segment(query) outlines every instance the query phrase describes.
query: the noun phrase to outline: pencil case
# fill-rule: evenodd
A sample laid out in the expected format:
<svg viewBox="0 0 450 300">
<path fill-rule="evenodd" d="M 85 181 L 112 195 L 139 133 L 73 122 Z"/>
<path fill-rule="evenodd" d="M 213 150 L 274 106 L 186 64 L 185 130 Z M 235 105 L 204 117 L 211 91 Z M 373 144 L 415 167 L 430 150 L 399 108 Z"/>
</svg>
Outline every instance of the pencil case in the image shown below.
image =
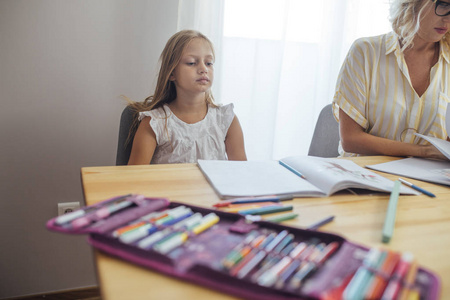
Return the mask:
<svg viewBox="0 0 450 300">
<path fill-rule="evenodd" d="M 441 286 L 439 277 L 434 273 L 422 267 L 418 267 L 413 279 L 408 284 L 405 278 L 399 278 L 387 273 L 375 265 L 370 265 L 366 263 L 373 249 L 351 242 L 336 234 L 302 229 L 265 221 L 249 222 L 243 215 L 174 202 L 164 198 L 153 198 L 140 195 L 126 195 L 109 199 L 68 214 L 49 220 L 46 225 L 49 230 L 68 234 L 89 234 L 88 242 L 95 248 L 114 257 L 184 280 L 211 288 L 246 299 L 340 299 L 345 295 L 345 291 L 360 270 L 377 279 L 379 283 L 386 288 L 391 283 L 397 283 L 397 289 L 413 291 L 422 299 L 438 300 Z"/>
</svg>

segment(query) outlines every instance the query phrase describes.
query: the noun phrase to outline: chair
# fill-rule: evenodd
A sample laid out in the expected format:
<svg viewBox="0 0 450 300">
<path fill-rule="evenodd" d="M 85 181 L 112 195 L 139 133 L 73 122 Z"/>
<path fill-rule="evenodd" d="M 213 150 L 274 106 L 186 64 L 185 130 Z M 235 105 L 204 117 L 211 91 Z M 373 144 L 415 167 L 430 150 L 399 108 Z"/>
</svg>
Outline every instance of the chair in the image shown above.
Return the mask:
<svg viewBox="0 0 450 300">
<path fill-rule="evenodd" d="M 339 133 L 339 124 L 335 119 L 333 115 L 332 108 L 332 104 L 327 104 L 321 111 L 318 118 L 313 135 L 308 154 L 309 156 L 330 157 L 335 157 L 339 156 L 338 150 L 339 140 L 340 140 Z"/>
<path fill-rule="evenodd" d="M 130 129 L 133 123 L 134 113 L 130 106 L 126 106 L 121 114 L 119 130 L 118 143 L 116 161 L 116 165 L 127 165 L 131 151 L 133 141 L 133 137 L 127 144 L 127 141 Z"/>
</svg>

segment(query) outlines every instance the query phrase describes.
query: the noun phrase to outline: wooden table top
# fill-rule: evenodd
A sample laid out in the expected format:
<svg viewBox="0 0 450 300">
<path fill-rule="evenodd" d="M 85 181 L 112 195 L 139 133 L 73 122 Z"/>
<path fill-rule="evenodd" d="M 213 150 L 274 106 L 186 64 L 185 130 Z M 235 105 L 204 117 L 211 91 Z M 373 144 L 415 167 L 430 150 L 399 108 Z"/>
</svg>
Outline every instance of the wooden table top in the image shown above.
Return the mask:
<svg viewBox="0 0 450 300">
<path fill-rule="evenodd" d="M 389 244 L 381 243 L 382 230 L 389 198 L 388 193 L 366 193 L 355 195 L 345 191 L 325 198 L 298 198 L 283 203 L 293 206 L 299 217 L 295 220 L 284 222 L 288 226 L 304 227 L 333 214 L 336 219 L 319 230 L 337 234 L 351 241 L 370 247 L 380 247 L 402 252 L 409 251 L 413 253 L 421 267 L 425 267 L 439 275 L 442 282 L 441 299 L 450 299 L 450 260 L 448 256 L 450 245 L 450 187 L 443 186 L 410 179 L 410 181 L 434 193 L 438 197 L 432 198 L 424 195 L 416 196 L 401 195 L 399 199 L 394 234 Z M 82 185 L 87 206 L 115 196 L 131 193 L 142 194 L 151 197 L 165 197 L 173 201 L 211 208 L 219 199 L 200 171 L 196 164 L 172 164 L 166 165 L 84 167 L 81 171 Z M 169 277 L 108 256 L 96 251 L 96 259 L 99 282 L 104 299 L 212 299 L 235 299 L 234 297 Z M 399 158 L 375 156 L 350 158 L 356 163 L 362 166 L 391 161 Z M 394 181 L 399 176 L 383 173 L 378 173 Z"/>
</svg>

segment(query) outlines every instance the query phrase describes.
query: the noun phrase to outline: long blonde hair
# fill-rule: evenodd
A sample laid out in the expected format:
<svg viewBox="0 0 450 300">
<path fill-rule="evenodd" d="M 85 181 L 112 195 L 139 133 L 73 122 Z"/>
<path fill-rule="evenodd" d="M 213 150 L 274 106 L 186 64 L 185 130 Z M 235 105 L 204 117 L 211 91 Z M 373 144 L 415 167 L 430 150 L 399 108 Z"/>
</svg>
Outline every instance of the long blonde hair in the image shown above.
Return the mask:
<svg viewBox="0 0 450 300">
<path fill-rule="evenodd" d="M 393 30 L 400 38 L 402 46 L 402 51 L 410 47 L 414 47 L 413 40 L 418 32 L 420 27 L 420 23 L 429 5 L 433 5 L 435 1 L 425 0 L 392 0 L 390 7 L 390 20 Z M 450 39 L 449 32 L 444 36 L 443 40 L 448 43 Z M 433 7 L 427 13 L 434 13 Z"/>
<path fill-rule="evenodd" d="M 206 41 L 211 48 L 213 54 L 213 58 L 215 58 L 214 48 L 212 43 L 206 36 L 199 32 L 194 30 L 183 30 L 174 34 L 167 42 L 159 60 L 160 64 L 160 69 L 158 75 L 157 82 L 154 94 L 148 97 L 142 102 L 135 102 L 125 97 L 129 106 L 134 110 L 134 119 L 127 142 L 129 143 L 138 127 L 139 123 L 138 118 L 139 112 L 147 111 L 161 107 L 165 104 L 168 104 L 175 100 L 177 96 L 176 88 L 174 82 L 169 78 L 180 61 L 184 50 L 193 39 L 200 38 Z M 210 106 L 217 107 L 210 88 L 205 94 L 205 100 Z"/>
</svg>

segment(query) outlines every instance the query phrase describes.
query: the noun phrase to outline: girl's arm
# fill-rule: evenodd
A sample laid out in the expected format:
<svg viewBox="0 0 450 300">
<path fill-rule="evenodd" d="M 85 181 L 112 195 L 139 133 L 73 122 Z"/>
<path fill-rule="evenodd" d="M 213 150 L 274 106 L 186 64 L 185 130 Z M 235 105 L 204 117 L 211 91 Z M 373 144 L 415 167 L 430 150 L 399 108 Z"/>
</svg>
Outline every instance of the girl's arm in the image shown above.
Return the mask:
<svg viewBox="0 0 450 300">
<path fill-rule="evenodd" d="M 226 152 L 229 160 L 238 160 L 243 161 L 247 160 L 245 150 L 243 133 L 238 118 L 235 116 L 229 128 L 226 136 L 225 141 Z"/>
<path fill-rule="evenodd" d="M 144 117 L 140 123 L 134 137 L 132 148 L 129 160 L 127 165 L 137 165 L 150 164 L 152 158 L 157 145 L 156 136 L 153 130 L 150 126 L 150 121 L 151 117 Z"/>
<path fill-rule="evenodd" d="M 344 150 L 344 151 L 364 155 L 377 155 L 400 156 L 410 156 L 432 158 L 447 160 L 445 156 L 432 145 L 418 145 L 401 142 L 375 136 L 365 132 L 363 128 L 344 112 L 341 108 L 339 111 L 339 123 L 341 144 Z"/>
</svg>

